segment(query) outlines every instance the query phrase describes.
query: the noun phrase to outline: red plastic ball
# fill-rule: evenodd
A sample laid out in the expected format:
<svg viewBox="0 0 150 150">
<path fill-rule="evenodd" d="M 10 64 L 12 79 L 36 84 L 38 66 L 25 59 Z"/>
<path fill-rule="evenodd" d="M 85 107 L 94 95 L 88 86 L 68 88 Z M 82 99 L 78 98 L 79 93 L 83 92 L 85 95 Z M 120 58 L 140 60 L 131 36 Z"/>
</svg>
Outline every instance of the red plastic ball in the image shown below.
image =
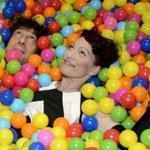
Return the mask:
<svg viewBox="0 0 150 150">
<path fill-rule="evenodd" d="M 122 106 L 128 109 L 129 109 L 133 108 L 136 104 L 137 103 L 135 95 L 129 92 L 128 93 L 124 93 L 120 98 L 120 102 Z"/>
<path fill-rule="evenodd" d="M 39 84 L 38 80 L 34 79 L 30 79 L 27 85 L 27 87 L 31 89 L 35 92 L 37 92 L 39 89 Z"/>
<path fill-rule="evenodd" d="M 142 69 L 141 67 L 138 74 L 140 78 L 141 77 L 146 80 L 148 80 L 150 75 L 150 68 L 144 67 Z"/>
<path fill-rule="evenodd" d="M 119 136 L 120 132 L 115 129 L 109 129 L 105 131 L 104 134 L 104 139 L 110 139 L 117 143 L 119 143 Z"/>
<path fill-rule="evenodd" d="M 49 32 L 51 33 L 55 33 L 60 31 L 61 28 L 59 24 L 57 23 L 59 22 L 53 21 L 48 23 L 48 27 L 47 27 Z"/>
<path fill-rule="evenodd" d="M 102 18 L 101 17 L 97 17 L 94 21 L 94 23 L 98 28 L 98 26 L 103 24 L 104 23 Z"/>
<path fill-rule="evenodd" d="M 49 40 L 48 36 L 42 36 L 38 39 L 37 44 L 40 49 L 45 49 L 50 47 L 50 38 Z"/>
<path fill-rule="evenodd" d="M 126 19 L 128 15 L 127 15 L 126 11 L 122 8 L 119 8 L 115 10 L 114 15 L 114 16 L 117 20 L 118 21 L 122 21 Z"/>
<path fill-rule="evenodd" d="M 42 14 L 43 13 L 43 9 L 41 5 L 37 4 L 33 7 L 32 11 L 33 15 Z"/>
<path fill-rule="evenodd" d="M 9 88 L 9 89 L 14 87 L 15 81 L 14 80 L 14 76 L 8 74 L 4 74 L 6 75 L 3 75 L 2 80 L 2 85 L 7 88 Z"/>
<path fill-rule="evenodd" d="M 22 89 L 22 87 L 18 86 L 14 86 L 12 90 L 13 90 L 14 96 L 17 98 L 19 98 L 19 94 Z"/>
<path fill-rule="evenodd" d="M 67 130 L 67 137 L 81 137 L 81 136 L 84 131 L 84 130 L 81 124 L 79 123 L 75 123 L 71 124 Z"/>
<path fill-rule="evenodd" d="M 50 5 L 49 6 L 54 8 L 57 12 L 58 9 L 59 11 L 61 6 L 61 1 L 59 0 L 51 0 L 50 3 Z"/>
<path fill-rule="evenodd" d="M 103 17 L 103 16 L 106 11 L 107 10 L 101 9 L 100 8 L 97 12 L 97 16 L 100 17 L 104 18 Z"/>
</svg>

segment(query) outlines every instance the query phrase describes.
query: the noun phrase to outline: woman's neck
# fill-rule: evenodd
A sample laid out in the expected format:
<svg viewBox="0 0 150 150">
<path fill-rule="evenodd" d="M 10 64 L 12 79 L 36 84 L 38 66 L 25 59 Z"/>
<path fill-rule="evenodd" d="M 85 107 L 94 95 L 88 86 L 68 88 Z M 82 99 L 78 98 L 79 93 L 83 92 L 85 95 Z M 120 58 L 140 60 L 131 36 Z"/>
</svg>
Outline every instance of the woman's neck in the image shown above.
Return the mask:
<svg viewBox="0 0 150 150">
<path fill-rule="evenodd" d="M 74 79 L 63 77 L 61 81 L 59 83 L 58 81 L 57 88 L 58 90 L 66 92 L 71 92 L 80 91 L 81 86 L 85 83 L 86 80 L 80 79 Z"/>
</svg>

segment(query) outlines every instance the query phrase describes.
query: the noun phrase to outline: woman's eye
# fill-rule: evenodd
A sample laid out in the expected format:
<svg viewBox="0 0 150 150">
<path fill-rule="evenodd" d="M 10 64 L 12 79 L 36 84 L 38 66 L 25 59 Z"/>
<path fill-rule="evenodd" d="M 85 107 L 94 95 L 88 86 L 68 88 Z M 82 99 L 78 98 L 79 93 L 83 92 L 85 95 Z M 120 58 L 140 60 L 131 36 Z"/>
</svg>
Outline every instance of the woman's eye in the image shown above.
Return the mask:
<svg viewBox="0 0 150 150">
<path fill-rule="evenodd" d="M 80 51 L 80 55 L 85 56 L 86 56 L 86 53 L 84 51 Z"/>
</svg>

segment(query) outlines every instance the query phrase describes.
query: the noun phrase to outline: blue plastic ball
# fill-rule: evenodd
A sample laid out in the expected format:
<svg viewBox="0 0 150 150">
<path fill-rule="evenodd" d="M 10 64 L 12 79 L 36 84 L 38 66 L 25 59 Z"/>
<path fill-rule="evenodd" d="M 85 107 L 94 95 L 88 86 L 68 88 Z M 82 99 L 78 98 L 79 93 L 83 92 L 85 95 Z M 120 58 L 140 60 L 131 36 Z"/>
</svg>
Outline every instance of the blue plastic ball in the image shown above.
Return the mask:
<svg viewBox="0 0 150 150">
<path fill-rule="evenodd" d="M 15 13 L 15 9 L 12 7 L 4 7 L 2 12 L 4 17 L 10 19 L 14 17 Z"/>
<path fill-rule="evenodd" d="M 51 22 L 56 20 L 53 18 L 46 18 L 45 21 L 44 25 L 45 24 L 46 26 Z"/>
<path fill-rule="evenodd" d="M 70 34 L 74 32 L 72 26 L 68 25 L 66 26 L 64 26 L 60 32 L 62 33 L 64 37 L 68 37 Z"/>
<path fill-rule="evenodd" d="M 29 150 L 45 150 L 45 149 L 44 145 L 40 142 L 36 142 L 32 143 L 29 147 Z"/>
<path fill-rule="evenodd" d="M 31 139 L 33 142 L 37 142 L 38 140 L 38 135 L 40 131 L 36 131 L 32 136 Z"/>
<path fill-rule="evenodd" d="M 13 136 L 13 143 L 14 143 L 18 140 L 19 136 L 18 132 L 13 128 L 10 128 L 11 132 L 12 130 Z"/>
<path fill-rule="evenodd" d="M 136 86 L 142 86 L 147 89 L 148 87 L 148 81 L 146 80 L 141 77 L 135 77 L 137 78 L 133 79 L 132 84 L 132 88 Z"/>
<path fill-rule="evenodd" d="M 124 21 L 122 21 L 118 23 L 117 26 L 117 30 L 124 29 L 125 29 L 126 25 L 126 22 Z"/>
<path fill-rule="evenodd" d="M 14 95 L 12 91 L 7 89 L 8 90 L 5 90 L 1 92 L 0 93 L 0 102 L 4 105 L 11 105 L 13 103 L 14 99 Z"/>
<path fill-rule="evenodd" d="M 128 2 L 136 4 L 136 3 L 140 1 L 138 0 L 128 0 Z"/>
<path fill-rule="evenodd" d="M 5 48 L 5 43 L 2 41 L 0 44 L 0 48 L 3 48 L 1 49 Z"/>
<path fill-rule="evenodd" d="M 82 123 L 83 127 L 85 130 L 86 131 L 90 132 L 97 129 L 98 125 L 98 122 L 95 116 L 87 116 L 83 119 Z"/>
<path fill-rule="evenodd" d="M 102 84 L 97 76 L 93 76 L 87 80 L 86 83 L 91 83 L 95 85 L 95 86 L 99 86 L 102 85 Z"/>
<path fill-rule="evenodd" d="M 6 128 L 10 128 L 11 126 L 10 121 L 9 123 L 8 119 L 4 118 L 0 118 L 0 129 Z"/>
<path fill-rule="evenodd" d="M 25 104 L 23 100 L 19 99 L 15 99 L 11 105 L 10 104 L 10 109 L 14 112 L 24 112 L 25 108 Z"/>
<path fill-rule="evenodd" d="M 91 0 L 90 2 L 90 6 L 96 10 L 99 10 L 101 7 L 101 1 L 97 0 Z"/>
<path fill-rule="evenodd" d="M 62 57 L 67 50 L 67 47 L 63 45 L 61 45 L 59 46 L 55 49 L 56 58 L 57 57 L 59 58 Z"/>
<path fill-rule="evenodd" d="M 10 38 L 12 34 L 10 30 L 6 28 L 2 28 L 4 29 L 0 29 L 0 33 L 2 37 L 2 40 L 5 42 L 7 42 Z"/>
<path fill-rule="evenodd" d="M 85 14 L 84 13 L 87 9 L 91 7 L 92 6 L 86 5 L 81 9 L 81 14 Z"/>
<path fill-rule="evenodd" d="M 16 12 L 17 11 L 20 13 L 24 12 L 25 8 L 26 10 L 26 5 L 24 1 L 22 0 L 19 0 L 15 1 Z"/>
<path fill-rule="evenodd" d="M 10 7 L 14 9 L 15 11 L 16 6 L 15 8 L 16 5 L 15 0 L 7 0 L 6 3 L 5 7 L 6 5 L 6 7 Z"/>
<path fill-rule="evenodd" d="M 51 82 L 51 77 L 47 74 L 44 73 L 38 76 L 40 77 L 38 79 L 41 87 L 45 87 L 50 85 L 52 81 Z"/>
<path fill-rule="evenodd" d="M 140 41 L 141 47 L 141 49 L 145 52 L 150 53 L 150 37 L 148 38 L 144 38 Z"/>
</svg>

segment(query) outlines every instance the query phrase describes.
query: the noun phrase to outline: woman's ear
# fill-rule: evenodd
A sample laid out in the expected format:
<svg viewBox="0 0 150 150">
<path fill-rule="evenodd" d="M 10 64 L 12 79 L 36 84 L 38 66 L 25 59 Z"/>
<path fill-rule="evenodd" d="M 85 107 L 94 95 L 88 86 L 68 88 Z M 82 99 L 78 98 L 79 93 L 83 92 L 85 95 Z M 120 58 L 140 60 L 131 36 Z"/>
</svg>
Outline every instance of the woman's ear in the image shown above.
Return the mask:
<svg viewBox="0 0 150 150">
<path fill-rule="evenodd" d="M 101 68 L 100 66 L 96 66 L 92 67 L 89 73 L 90 76 L 93 76 L 98 74 Z"/>
</svg>

